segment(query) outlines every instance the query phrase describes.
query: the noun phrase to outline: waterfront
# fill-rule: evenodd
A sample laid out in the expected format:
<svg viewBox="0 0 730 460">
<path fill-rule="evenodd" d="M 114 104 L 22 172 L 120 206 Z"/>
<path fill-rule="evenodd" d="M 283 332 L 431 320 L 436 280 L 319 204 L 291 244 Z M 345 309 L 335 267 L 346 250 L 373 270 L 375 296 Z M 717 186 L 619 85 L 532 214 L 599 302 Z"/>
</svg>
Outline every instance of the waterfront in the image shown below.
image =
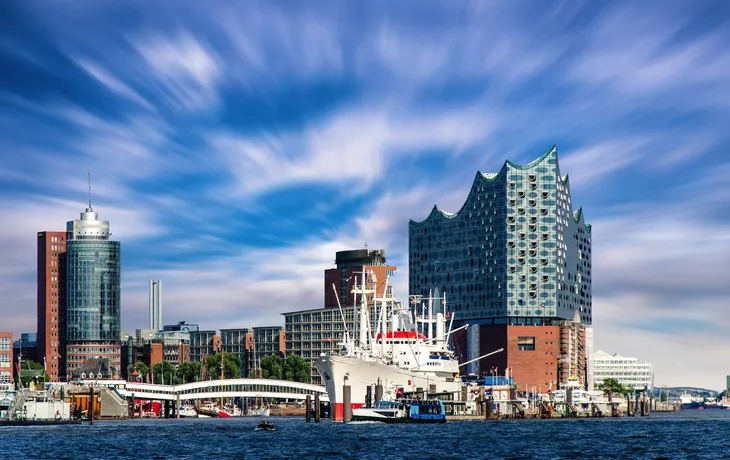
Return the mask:
<svg viewBox="0 0 730 460">
<path fill-rule="evenodd" d="M 100 421 L 92 426 L 20 427 L 0 428 L 0 452 L 4 458 L 108 459 L 119 458 L 179 459 L 212 456 L 216 458 L 358 458 L 510 458 L 514 459 L 599 458 L 725 458 L 730 442 L 722 437 L 730 428 L 730 411 L 694 411 L 654 415 L 646 418 L 533 420 L 457 422 L 434 426 L 413 425 L 345 424 L 328 421 L 308 424 L 301 418 L 269 418 L 277 427 L 276 432 L 253 431 L 261 418 Z"/>
</svg>

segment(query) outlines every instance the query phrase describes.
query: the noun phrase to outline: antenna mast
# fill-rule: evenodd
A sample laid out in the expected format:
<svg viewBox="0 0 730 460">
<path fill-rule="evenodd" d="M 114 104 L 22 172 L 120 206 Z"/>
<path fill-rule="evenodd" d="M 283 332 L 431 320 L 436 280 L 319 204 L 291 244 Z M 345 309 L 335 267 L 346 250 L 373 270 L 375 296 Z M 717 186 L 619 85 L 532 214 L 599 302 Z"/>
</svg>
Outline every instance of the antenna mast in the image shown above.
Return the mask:
<svg viewBox="0 0 730 460">
<path fill-rule="evenodd" d="M 90 173 L 90 169 L 87 165 L 87 169 L 88 189 L 88 195 L 89 209 L 92 209 L 91 200 L 91 186 Z"/>
</svg>

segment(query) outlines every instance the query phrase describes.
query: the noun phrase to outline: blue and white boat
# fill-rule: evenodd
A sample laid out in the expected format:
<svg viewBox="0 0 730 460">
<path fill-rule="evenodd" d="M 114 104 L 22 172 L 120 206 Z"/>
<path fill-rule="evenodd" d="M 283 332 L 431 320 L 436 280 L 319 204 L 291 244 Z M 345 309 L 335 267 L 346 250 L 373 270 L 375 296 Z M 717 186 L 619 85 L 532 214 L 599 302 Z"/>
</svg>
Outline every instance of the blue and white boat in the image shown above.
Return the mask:
<svg viewBox="0 0 730 460">
<path fill-rule="evenodd" d="M 446 423 L 446 419 L 444 405 L 440 400 L 430 399 L 401 399 L 394 401 L 378 401 L 374 403 L 373 407 L 364 407 L 353 409 L 352 421 L 367 421 L 387 423 Z"/>
</svg>

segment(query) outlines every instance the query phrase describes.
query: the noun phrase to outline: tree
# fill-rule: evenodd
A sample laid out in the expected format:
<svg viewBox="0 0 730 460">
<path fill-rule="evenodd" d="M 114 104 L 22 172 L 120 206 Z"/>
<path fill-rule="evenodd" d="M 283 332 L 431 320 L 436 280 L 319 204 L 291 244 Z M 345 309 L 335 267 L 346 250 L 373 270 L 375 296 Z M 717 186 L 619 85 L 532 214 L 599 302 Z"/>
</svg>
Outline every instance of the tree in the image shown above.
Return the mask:
<svg viewBox="0 0 730 460">
<path fill-rule="evenodd" d="M 162 361 L 157 363 L 152 366 L 152 374 L 153 376 L 152 381 L 156 384 L 162 384 L 167 385 L 179 383 L 179 379 L 177 375 L 177 371 L 174 366 L 170 363 L 166 361 Z"/>
<path fill-rule="evenodd" d="M 272 379 L 283 380 L 283 372 L 284 364 L 283 360 L 280 356 L 276 354 L 265 356 L 260 360 L 261 376 L 267 379 Z"/>
<path fill-rule="evenodd" d="M 201 379 L 201 370 L 202 366 L 200 362 L 184 362 L 178 366 L 177 371 L 178 379 L 183 383 L 195 382 Z"/>
<path fill-rule="evenodd" d="M 220 378 L 221 370 L 221 360 L 223 357 L 224 371 L 224 378 L 230 379 L 233 378 L 240 378 L 240 370 L 241 362 L 239 357 L 230 353 L 220 352 L 216 354 L 207 356 L 205 361 L 206 373 L 209 379 L 214 380 Z"/>
<path fill-rule="evenodd" d="M 42 383 L 50 380 L 50 378 L 44 369 L 43 365 L 33 360 L 24 360 L 21 364 L 21 368 L 19 373 L 19 377 L 24 387 L 28 387 L 31 381 L 36 383 Z"/>
<path fill-rule="evenodd" d="M 149 371 L 148 366 L 142 362 L 136 362 L 128 366 L 127 373 L 127 379 L 130 380 L 133 378 L 133 374 L 135 370 L 138 372 L 140 380 L 144 382 Z"/>
<path fill-rule="evenodd" d="M 306 383 L 310 383 L 311 379 L 311 367 L 301 356 L 289 354 L 284 361 L 283 372 L 284 380 Z"/>
<path fill-rule="evenodd" d="M 607 394 L 610 401 L 613 394 L 625 394 L 625 388 L 615 379 L 611 378 L 607 378 L 600 383 L 597 388 Z"/>
</svg>

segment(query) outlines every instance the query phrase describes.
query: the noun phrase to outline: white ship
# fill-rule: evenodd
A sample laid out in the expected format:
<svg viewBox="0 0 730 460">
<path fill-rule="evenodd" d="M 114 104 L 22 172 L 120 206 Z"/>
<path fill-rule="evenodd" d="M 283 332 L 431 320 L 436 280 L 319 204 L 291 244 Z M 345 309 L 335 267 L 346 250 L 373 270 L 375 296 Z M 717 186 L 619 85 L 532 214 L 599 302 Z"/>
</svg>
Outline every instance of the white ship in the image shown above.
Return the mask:
<svg viewBox="0 0 730 460">
<path fill-rule="evenodd" d="M 381 398 L 394 399 L 404 394 L 416 394 L 423 391 L 423 396 L 439 393 L 459 394 L 462 383 L 459 378 L 459 363 L 452 349 L 448 344 L 451 334 L 462 328 L 452 330 L 453 316 L 447 329 L 448 315 L 445 298 L 430 298 L 423 302 L 421 296 L 411 296 L 414 313 L 397 305 L 392 296 L 379 299 L 373 297 L 373 303 L 366 304 L 366 298 L 376 291 L 365 286 L 375 286 L 374 273 L 368 272 L 360 285 L 356 281 L 353 293 L 360 294 L 361 301 L 355 313 L 359 318 L 352 335 L 345 324 L 344 350 L 339 354 L 322 355 L 317 360 L 316 367 L 324 381 L 335 420 L 342 420 L 344 412 L 343 385 L 349 385 L 351 409 L 365 406 L 368 393 L 375 401 L 379 388 L 384 392 Z M 434 301 L 442 302 L 442 307 L 434 315 Z M 383 292 L 389 292 L 387 278 Z M 461 365 L 484 358 L 490 353 Z M 359 338 L 356 344 L 353 338 L 356 334 Z M 419 306 L 423 314 L 418 315 Z M 344 322 L 341 305 L 340 310 Z"/>
</svg>

